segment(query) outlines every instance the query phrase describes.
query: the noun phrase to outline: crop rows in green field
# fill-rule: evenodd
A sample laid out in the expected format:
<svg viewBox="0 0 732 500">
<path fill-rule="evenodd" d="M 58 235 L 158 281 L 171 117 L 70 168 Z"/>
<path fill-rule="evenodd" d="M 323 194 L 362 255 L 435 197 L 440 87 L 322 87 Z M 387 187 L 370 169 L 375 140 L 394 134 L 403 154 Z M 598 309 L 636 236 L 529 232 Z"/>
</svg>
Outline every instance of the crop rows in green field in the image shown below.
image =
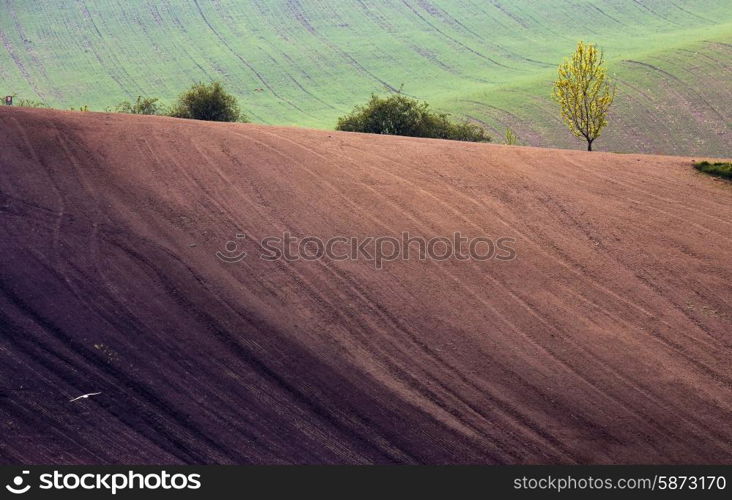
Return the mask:
<svg viewBox="0 0 732 500">
<path fill-rule="evenodd" d="M 93 110 L 141 95 L 159 96 L 168 102 L 193 81 L 221 80 L 239 98 L 251 118 L 257 122 L 332 128 L 338 116 L 365 100 L 371 92 L 386 92 L 404 86 L 405 93 L 429 100 L 435 107 L 480 121 L 501 136 L 506 125 L 514 127 L 527 144 L 569 147 L 580 145 L 563 131 L 549 97 L 554 68 L 580 38 L 601 43 L 619 80 L 619 96 L 612 125 L 597 147 L 605 150 L 723 154 L 730 141 L 732 42 L 732 11 L 727 0 L 606 0 L 602 1 L 536 0 L 79 0 L 69 2 L 9 0 L 0 3 L 0 92 L 41 99 L 58 108 L 88 104 Z"/>
</svg>

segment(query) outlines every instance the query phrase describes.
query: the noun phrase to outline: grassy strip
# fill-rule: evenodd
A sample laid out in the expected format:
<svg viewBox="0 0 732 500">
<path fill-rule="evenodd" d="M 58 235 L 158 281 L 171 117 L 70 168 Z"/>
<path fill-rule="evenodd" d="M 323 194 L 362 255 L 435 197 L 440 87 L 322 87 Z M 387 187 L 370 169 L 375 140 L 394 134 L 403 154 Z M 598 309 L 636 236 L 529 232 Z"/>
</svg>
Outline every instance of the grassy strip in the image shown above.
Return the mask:
<svg viewBox="0 0 732 500">
<path fill-rule="evenodd" d="M 712 163 L 707 161 L 703 161 L 694 163 L 694 167 L 698 170 L 705 173 L 719 177 L 727 179 L 732 180 L 732 163 L 728 163 L 718 162 Z"/>
</svg>

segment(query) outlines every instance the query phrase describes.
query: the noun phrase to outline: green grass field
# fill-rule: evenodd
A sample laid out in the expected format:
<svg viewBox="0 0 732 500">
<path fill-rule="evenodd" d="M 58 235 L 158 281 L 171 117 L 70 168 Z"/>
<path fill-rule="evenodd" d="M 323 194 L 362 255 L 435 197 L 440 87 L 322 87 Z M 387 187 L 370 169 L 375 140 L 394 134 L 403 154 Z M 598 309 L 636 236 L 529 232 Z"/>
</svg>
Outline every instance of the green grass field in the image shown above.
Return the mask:
<svg viewBox="0 0 732 500">
<path fill-rule="evenodd" d="M 96 110 L 139 95 L 158 96 L 169 102 L 194 81 L 220 80 L 241 99 L 243 108 L 255 122 L 333 128 L 337 118 L 373 93 L 404 87 L 405 93 L 428 100 L 434 107 L 484 123 L 499 140 L 508 125 L 518 132 L 523 144 L 583 148 L 562 126 L 550 95 L 556 64 L 572 51 L 578 38 L 601 44 L 619 83 L 619 93 L 609 130 L 596 144 L 598 150 L 651 152 L 729 156 L 732 139 L 732 11 L 727 0 L 605 0 L 601 1 L 553 0 L 248 0 L 76 0 L 71 2 L 7 0 L 0 7 L 0 93 L 16 93 L 22 97 L 44 100 L 54 107 L 87 105 Z"/>
</svg>

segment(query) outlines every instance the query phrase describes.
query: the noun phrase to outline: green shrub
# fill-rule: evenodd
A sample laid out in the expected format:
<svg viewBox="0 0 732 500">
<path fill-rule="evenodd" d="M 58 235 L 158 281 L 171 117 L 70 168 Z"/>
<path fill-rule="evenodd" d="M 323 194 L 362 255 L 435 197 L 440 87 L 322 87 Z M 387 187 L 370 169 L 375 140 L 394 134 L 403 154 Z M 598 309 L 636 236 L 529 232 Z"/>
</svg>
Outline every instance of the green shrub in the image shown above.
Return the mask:
<svg viewBox="0 0 732 500">
<path fill-rule="evenodd" d="M 462 122 L 454 122 L 449 119 L 447 114 L 437 113 L 430 110 L 428 104 L 399 93 L 385 97 L 373 95 L 367 104 L 362 106 L 356 106 L 350 114 L 339 118 L 336 130 L 352 132 L 446 139 L 477 142 L 489 142 L 490 138 L 482 128 L 466 121 Z"/>
<path fill-rule="evenodd" d="M 732 179 L 732 163 L 717 162 L 713 163 L 706 161 L 694 163 L 694 167 L 698 170 L 705 173 L 727 179 Z"/>
<path fill-rule="evenodd" d="M 196 83 L 188 90 L 182 94 L 170 112 L 170 116 L 190 119 L 227 122 L 246 121 L 245 115 L 241 112 L 236 98 L 225 91 L 222 85 L 217 81 L 210 84 Z"/>
<path fill-rule="evenodd" d="M 123 101 L 107 111 L 119 113 L 150 115 L 160 115 L 167 114 L 167 111 L 164 106 L 160 103 L 158 98 L 143 98 L 142 96 L 138 96 L 135 102 Z"/>
<path fill-rule="evenodd" d="M 47 109 L 51 107 L 44 102 L 36 100 L 24 98 L 17 99 L 17 106 L 21 107 L 32 108 L 42 108 Z"/>
<path fill-rule="evenodd" d="M 517 145 L 519 141 L 518 136 L 514 133 L 512 129 L 508 128 L 507 127 L 505 134 L 505 144 L 508 145 Z"/>
</svg>

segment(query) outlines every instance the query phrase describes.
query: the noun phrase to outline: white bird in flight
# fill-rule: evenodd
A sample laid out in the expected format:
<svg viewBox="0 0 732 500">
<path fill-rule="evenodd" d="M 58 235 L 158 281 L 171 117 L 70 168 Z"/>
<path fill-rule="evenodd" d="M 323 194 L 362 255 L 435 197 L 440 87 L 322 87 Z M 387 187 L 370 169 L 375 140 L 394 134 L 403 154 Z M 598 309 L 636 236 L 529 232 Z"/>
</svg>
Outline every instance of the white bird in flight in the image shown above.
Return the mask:
<svg viewBox="0 0 732 500">
<path fill-rule="evenodd" d="M 101 394 L 101 392 L 97 392 L 93 393 L 90 393 L 79 396 L 70 400 L 70 402 L 73 402 L 82 399 L 87 399 L 92 396 L 96 396 Z"/>
</svg>

